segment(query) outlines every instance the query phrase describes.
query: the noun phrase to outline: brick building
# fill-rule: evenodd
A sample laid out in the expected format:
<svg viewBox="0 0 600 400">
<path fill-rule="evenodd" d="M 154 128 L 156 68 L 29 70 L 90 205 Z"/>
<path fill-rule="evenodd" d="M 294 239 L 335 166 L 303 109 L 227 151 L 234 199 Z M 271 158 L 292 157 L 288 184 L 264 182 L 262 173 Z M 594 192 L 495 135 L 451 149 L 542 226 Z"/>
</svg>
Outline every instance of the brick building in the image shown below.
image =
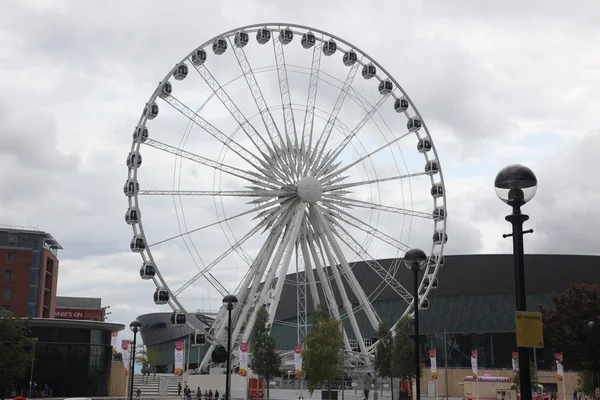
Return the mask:
<svg viewBox="0 0 600 400">
<path fill-rule="evenodd" d="M 36 228 L 28 227 L 0 226 L 0 311 L 8 311 L 17 317 L 53 318 L 55 313 L 59 265 L 57 251 L 63 248 L 51 235 Z"/>
</svg>

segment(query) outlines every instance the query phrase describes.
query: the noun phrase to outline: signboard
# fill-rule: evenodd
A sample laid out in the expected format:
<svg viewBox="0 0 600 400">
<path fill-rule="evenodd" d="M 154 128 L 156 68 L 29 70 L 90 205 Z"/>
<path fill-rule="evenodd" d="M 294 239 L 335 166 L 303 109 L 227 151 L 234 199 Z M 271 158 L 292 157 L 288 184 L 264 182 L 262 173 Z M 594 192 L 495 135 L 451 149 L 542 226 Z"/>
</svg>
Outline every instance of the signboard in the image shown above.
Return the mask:
<svg viewBox="0 0 600 400">
<path fill-rule="evenodd" d="M 82 320 L 86 320 L 103 321 L 102 314 L 103 309 L 91 309 L 69 308 L 58 308 L 58 306 L 55 310 L 55 315 L 53 316 L 57 319 L 67 319 Z"/>
<path fill-rule="evenodd" d="M 516 339 L 518 347 L 540 348 L 544 348 L 542 314 L 539 312 L 534 312 L 516 311 Z"/>
</svg>

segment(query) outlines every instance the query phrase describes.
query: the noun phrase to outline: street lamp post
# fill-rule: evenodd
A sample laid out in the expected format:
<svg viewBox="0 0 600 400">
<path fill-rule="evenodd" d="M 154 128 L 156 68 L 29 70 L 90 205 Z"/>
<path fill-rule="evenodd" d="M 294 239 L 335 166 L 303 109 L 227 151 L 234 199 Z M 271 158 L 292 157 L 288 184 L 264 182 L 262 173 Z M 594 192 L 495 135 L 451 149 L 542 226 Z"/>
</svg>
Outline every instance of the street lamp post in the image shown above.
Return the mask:
<svg viewBox="0 0 600 400">
<path fill-rule="evenodd" d="M 231 400 L 231 347 L 232 321 L 231 314 L 235 304 L 239 301 L 236 296 L 232 294 L 227 294 L 223 299 L 223 303 L 226 307 L 228 312 L 228 331 L 227 344 L 226 381 L 226 389 L 225 400 Z"/>
<path fill-rule="evenodd" d="M 594 349 L 596 354 L 593 354 L 594 360 L 593 382 L 594 386 L 594 390 L 598 387 L 599 383 L 598 372 L 598 367 L 597 348 L 596 343 L 597 345 L 597 335 L 596 331 L 597 327 L 595 321 L 590 321 L 586 324 L 590 330 L 592 334 L 593 347 Z"/>
<path fill-rule="evenodd" d="M 406 252 L 403 260 L 406 267 L 413 272 L 414 314 L 415 358 L 414 362 L 415 364 L 415 400 L 420 400 L 420 361 L 419 328 L 419 317 L 418 310 L 419 306 L 418 283 L 418 273 L 425 265 L 427 257 L 424 251 L 420 249 L 414 248 Z"/>
<path fill-rule="evenodd" d="M 512 224 L 512 233 L 503 235 L 504 238 L 512 236 L 513 240 L 513 246 L 515 281 L 516 311 L 526 311 L 526 299 L 523 237 L 524 233 L 533 233 L 532 229 L 523 232 L 523 223 L 528 220 L 529 216 L 521 213 L 521 207 L 533 198 L 537 190 L 537 178 L 531 169 L 522 165 L 509 165 L 501 170 L 496 176 L 494 185 L 497 196 L 511 207 L 513 212 L 504 218 Z M 524 347 L 518 347 L 519 363 L 521 400 L 532 400 L 531 377 L 529 358 L 529 349 Z"/>
<path fill-rule="evenodd" d="M 32 337 L 33 342 L 32 347 L 32 351 L 31 368 L 30 375 L 29 394 L 29 398 L 33 397 L 32 395 L 33 377 L 34 371 L 35 351 L 36 344 L 38 340 L 38 338 L 34 337 L 33 339 Z"/>
<path fill-rule="evenodd" d="M 130 329 L 134 334 L 132 352 L 130 368 L 130 381 L 129 396 L 129 400 L 133 400 L 133 393 L 134 373 L 135 361 L 136 345 L 137 333 L 141 330 L 142 325 L 139 321 L 135 320 L 130 323 Z"/>
</svg>

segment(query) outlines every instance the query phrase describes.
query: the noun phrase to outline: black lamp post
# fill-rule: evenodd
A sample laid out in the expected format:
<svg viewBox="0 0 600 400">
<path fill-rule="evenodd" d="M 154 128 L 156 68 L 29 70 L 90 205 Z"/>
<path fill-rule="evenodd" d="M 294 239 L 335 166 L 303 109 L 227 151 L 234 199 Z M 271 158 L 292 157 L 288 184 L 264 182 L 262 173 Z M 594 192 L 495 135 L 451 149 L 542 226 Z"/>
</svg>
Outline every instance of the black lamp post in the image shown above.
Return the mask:
<svg viewBox="0 0 600 400">
<path fill-rule="evenodd" d="M 425 266 L 427 259 L 425 252 L 421 249 L 413 248 L 406 252 L 403 260 L 406 267 L 413 272 L 414 314 L 415 355 L 415 383 L 416 390 L 415 399 L 420 400 L 420 356 L 419 333 L 419 317 L 418 310 L 419 306 L 418 285 L 419 287 L 418 278 L 418 272 Z"/>
<path fill-rule="evenodd" d="M 129 396 L 129 400 L 133 400 L 133 393 L 134 373 L 135 361 L 136 345 L 137 333 L 141 330 L 142 325 L 139 321 L 135 320 L 130 323 L 130 328 L 134 335 L 133 343 L 131 360 L 130 369 L 130 381 Z"/>
<path fill-rule="evenodd" d="M 598 388 L 599 382 L 598 371 L 599 367 L 597 353 L 597 331 L 596 333 L 597 327 L 595 321 L 588 321 L 587 326 L 592 333 L 592 337 L 594 353 L 592 355 L 594 359 L 594 365 L 593 378 L 594 390 Z"/>
<path fill-rule="evenodd" d="M 494 185 L 497 196 L 511 207 L 513 212 L 504 218 L 512 224 L 512 233 L 503 235 L 504 238 L 512 236 L 513 240 L 513 245 L 515 280 L 516 311 L 526 311 L 526 296 L 524 266 L 524 258 L 523 235 L 527 233 L 533 233 L 532 229 L 523 232 L 523 223 L 528 220 L 529 216 L 521 213 L 521 207 L 533 198 L 537 190 L 537 178 L 531 169 L 522 165 L 510 165 L 501 170 L 496 176 Z M 532 396 L 531 383 L 531 376 L 529 360 L 529 349 L 524 347 L 518 347 L 519 358 L 521 400 L 531 400 Z"/>
<path fill-rule="evenodd" d="M 226 375 L 226 387 L 225 400 L 231 400 L 231 348 L 232 322 L 231 313 L 235 305 L 238 301 L 237 297 L 232 294 L 227 294 L 223 299 L 223 303 L 226 307 L 228 312 L 228 327 L 227 350 Z"/>
</svg>

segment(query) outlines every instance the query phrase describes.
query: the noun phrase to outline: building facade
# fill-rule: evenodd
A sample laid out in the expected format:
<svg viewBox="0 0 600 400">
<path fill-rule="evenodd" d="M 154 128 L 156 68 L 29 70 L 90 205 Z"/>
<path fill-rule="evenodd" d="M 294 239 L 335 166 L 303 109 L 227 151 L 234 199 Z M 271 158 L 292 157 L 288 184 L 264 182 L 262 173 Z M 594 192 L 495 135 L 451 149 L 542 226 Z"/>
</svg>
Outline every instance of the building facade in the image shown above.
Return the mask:
<svg viewBox="0 0 600 400">
<path fill-rule="evenodd" d="M 438 348 L 438 364 L 455 368 L 470 368 L 471 350 L 477 349 L 480 368 L 512 368 L 512 352 L 517 350 L 515 335 L 515 308 L 513 255 L 501 255 L 465 255 L 447 256 L 437 276 L 439 287 L 428 294 L 429 308 L 419 313 L 422 357 L 428 363 L 428 349 Z M 576 283 L 600 284 L 600 256 L 560 255 L 525 255 L 527 309 L 534 312 L 539 305 L 552 308 L 554 294 L 561 293 L 570 285 Z M 271 332 L 280 350 L 292 350 L 298 341 L 295 274 L 289 274 L 286 279 Z M 170 327 L 169 312 L 139 316 L 145 326 L 157 328 L 141 333 L 144 342 L 160 349 L 160 363 L 165 366 L 173 363 L 173 351 L 175 342 L 186 339 L 188 329 Z M 392 290 L 388 288 L 383 290 L 372 304 L 380 318 L 392 323 L 398 320 L 408 305 Z M 351 268 L 366 294 L 372 293 L 382 282 L 366 263 L 356 263 Z M 536 349 L 534 361 L 539 369 L 553 369 L 552 348 Z M 364 314 L 359 312 L 356 316 L 363 337 L 367 341 L 375 341 L 375 332 Z M 412 273 L 407 268 L 399 268 L 393 272 L 396 279 L 405 287 L 411 288 Z M 203 356 L 203 348 L 190 348 L 190 368 L 196 363 L 196 358 Z M 307 290 L 308 325 L 311 323 L 312 301 Z M 353 305 L 359 305 L 348 285 L 346 290 Z M 389 270 L 393 260 L 378 260 L 381 265 Z M 340 309 L 340 315 L 344 315 L 339 294 L 335 293 Z M 348 325 L 347 333 L 352 336 L 352 330 Z M 565 366 L 569 368 L 569 362 L 565 359 Z M 349 324 L 347 317 L 342 323 Z"/>
<path fill-rule="evenodd" d="M 59 265 L 57 251 L 63 247 L 48 233 L 41 231 L 36 228 L 0 227 L 0 311 L 10 311 L 15 317 L 53 318 L 55 313 Z"/>
</svg>

